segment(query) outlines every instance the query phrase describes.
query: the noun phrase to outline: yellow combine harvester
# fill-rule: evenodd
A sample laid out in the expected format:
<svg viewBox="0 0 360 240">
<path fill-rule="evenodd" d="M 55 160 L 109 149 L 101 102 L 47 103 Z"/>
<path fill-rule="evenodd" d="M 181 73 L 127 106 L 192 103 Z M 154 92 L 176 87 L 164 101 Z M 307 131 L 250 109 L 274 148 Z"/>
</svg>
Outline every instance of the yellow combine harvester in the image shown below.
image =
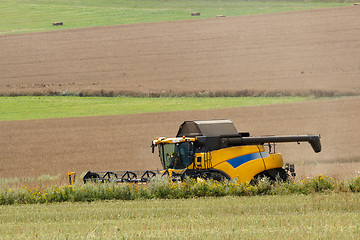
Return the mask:
<svg viewBox="0 0 360 240">
<path fill-rule="evenodd" d="M 278 178 L 282 180 L 287 180 L 289 176 L 295 176 L 293 165 L 288 164 L 284 166 L 282 155 L 274 152 L 275 148 L 274 144 L 280 142 L 301 142 L 305 141 L 310 143 L 316 153 L 321 151 L 320 135 L 272 136 L 268 136 L 252 137 L 248 132 L 239 134 L 231 120 L 213 120 L 211 121 L 186 121 L 180 127 L 176 138 L 159 138 L 153 141 L 153 150 L 157 146 L 159 150 L 159 154 L 163 168 L 171 175 L 195 178 L 200 177 L 205 179 L 209 178 L 217 180 L 226 179 L 236 179 L 242 182 L 248 182 L 259 177 L 267 177 L 271 180 Z M 266 151 L 264 145 L 268 146 L 270 150 Z"/>
<path fill-rule="evenodd" d="M 101 182 L 109 181 L 126 182 L 146 182 L 156 175 L 166 175 L 170 177 L 174 180 L 182 180 L 187 177 L 219 180 L 230 179 L 236 179 L 241 182 L 249 182 L 254 179 L 268 177 L 272 182 L 278 179 L 286 181 L 290 177 L 295 177 L 294 165 L 287 164 L 284 166 L 282 155 L 279 153 L 275 153 L 275 143 L 284 142 L 309 142 L 316 153 L 321 151 L 320 135 L 269 136 L 250 136 L 249 132 L 241 133 L 237 132 L 233 122 L 229 120 L 211 120 L 209 121 L 186 121 L 181 125 L 175 138 L 168 138 L 162 137 L 158 138 L 152 142 L 152 152 L 154 152 L 156 146 L 159 151 L 159 156 L 164 170 L 158 171 L 137 171 L 99 172 L 89 172 L 83 177 L 84 182 L 90 181 Z"/>
</svg>

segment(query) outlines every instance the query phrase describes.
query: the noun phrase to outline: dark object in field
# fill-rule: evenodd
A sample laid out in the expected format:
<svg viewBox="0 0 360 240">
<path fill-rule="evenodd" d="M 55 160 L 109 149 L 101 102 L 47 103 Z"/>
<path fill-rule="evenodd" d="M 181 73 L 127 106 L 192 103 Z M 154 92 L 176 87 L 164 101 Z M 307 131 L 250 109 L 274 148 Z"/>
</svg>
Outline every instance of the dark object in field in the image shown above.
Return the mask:
<svg viewBox="0 0 360 240">
<path fill-rule="evenodd" d="M 190 16 L 200 16 L 200 12 L 194 12 L 190 14 L 192 15 Z"/>
<path fill-rule="evenodd" d="M 216 18 L 218 18 L 227 17 L 225 15 L 217 15 Z"/>
<path fill-rule="evenodd" d="M 63 23 L 64 22 L 55 22 L 54 21 L 53 26 L 60 26 L 61 25 L 62 27 Z"/>
</svg>

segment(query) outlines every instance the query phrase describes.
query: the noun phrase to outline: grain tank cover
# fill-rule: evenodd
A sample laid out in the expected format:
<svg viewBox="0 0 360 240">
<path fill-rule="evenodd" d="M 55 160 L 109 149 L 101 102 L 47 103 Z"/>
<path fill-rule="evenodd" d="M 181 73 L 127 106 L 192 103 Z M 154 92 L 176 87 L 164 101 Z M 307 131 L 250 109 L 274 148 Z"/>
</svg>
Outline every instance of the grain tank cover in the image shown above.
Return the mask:
<svg viewBox="0 0 360 240">
<path fill-rule="evenodd" d="M 177 137 L 183 137 L 181 136 L 189 137 L 204 136 L 208 137 L 221 136 L 229 136 L 238 135 L 238 133 L 232 121 L 230 120 L 210 120 L 206 121 L 185 121 L 180 127 L 178 132 Z"/>
</svg>

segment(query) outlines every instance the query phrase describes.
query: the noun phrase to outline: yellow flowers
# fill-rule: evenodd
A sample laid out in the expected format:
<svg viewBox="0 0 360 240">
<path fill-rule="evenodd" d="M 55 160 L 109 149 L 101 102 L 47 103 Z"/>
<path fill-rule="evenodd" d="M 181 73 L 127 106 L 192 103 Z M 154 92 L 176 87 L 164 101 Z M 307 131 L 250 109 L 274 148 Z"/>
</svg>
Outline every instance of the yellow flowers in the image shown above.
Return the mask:
<svg viewBox="0 0 360 240">
<path fill-rule="evenodd" d="M 314 177 L 292 182 L 282 182 L 271 184 L 268 180 L 259 181 L 257 185 L 232 181 L 225 181 L 221 182 L 210 180 L 189 180 L 185 182 L 172 182 L 168 179 L 159 179 L 146 184 L 130 184 L 126 183 L 120 184 L 112 183 L 96 184 L 56 186 L 44 189 L 39 188 L 29 189 L 25 187 L 17 189 L 0 190 L 0 205 L 8 204 L 45 203 L 71 201 L 88 201 L 117 199 L 122 200 L 144 199 L 165 198 L 183 198 L 204 197 L 211 196 L 215 197 L 220 196 L 242 196 L 265 195 L 302 194 L 308 194 L 314 192 L 360 192 L 360 177 L 352 178 L 345 182 L 326 176 L 319 175 Z"/>
</svg>

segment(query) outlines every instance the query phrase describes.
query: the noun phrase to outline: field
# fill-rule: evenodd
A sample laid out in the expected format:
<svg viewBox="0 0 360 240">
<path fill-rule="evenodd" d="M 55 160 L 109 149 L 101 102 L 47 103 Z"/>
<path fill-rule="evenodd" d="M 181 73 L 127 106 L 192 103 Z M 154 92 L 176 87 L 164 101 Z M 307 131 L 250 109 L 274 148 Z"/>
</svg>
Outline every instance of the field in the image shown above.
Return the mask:
<svg viewBox="0 0 360 240">
<path fill-rule="evenodd" d="M 358 79 L 360 56 L 359 51 L 360 47 L 358 22 L 359 18 L 359 9 L 356 5 L 351 7 L 322 9 L 274 14 L 165 22 L 123 25 L 107 27 L 75 29 L 40 33 L 1 35 L 2 58 L 0 58 L 0 70 L 1 74 L 0 91 L 1 95 L 24 94 L 48 94 L 59 92 L 75 92 L 88 94 L 130 92 L 140 93 L 150 96 L 163 93 L 167 95 L 186 93 L 249 92 L 254 94 L 271 92 L 276 95 L 308 95 L 315 92 L 329 96 L 338 95 L 359 95 L 360 85 Z"/>
<path fill-rule="evenodd" d="M 78 118 L 63 118 L 47 120 L 9 121 L 3 121 L 0 125 L 0 145 L 2 149 L 1 162 L 1 175 L 6 178 L 15 177 L 37 177 L 44 174 L 56 175 L 60 174 L 64 176 L 70 171 L 81 173 L 89 170 L 150 169 L 161 168 L 157 154 L 151 154 L 151 141 L 160 136 L 174 136 L 180 124 L 184 121 L 190 119 L 200 119 L 231 118 L 239 131 L 249 131 L 252 135 L 321 133 L 322 139 L 323 151 L 316 155 L 308 144 L 278 144 L 277 151 L 283 153 L 285 161 L 296 163 L 297 170 L 300 178 L 320 174 L 336 177 L 344 177 L 356 174 L 360 167 L 358 151 L 353 151 L 360 146 L 354 131 L 359 125 L 360 112 L 356 110 L 360 107 L 359 97 L 350 97 L 334 99 L 309 101 L 276 105 L 245 107 L 226 109 L 151 113 L 128 115 L 88 117 Z"/>
<path fill-rule="evenodd" d="M 3 239 L 12 239 L 16 238 L 27 239 L 116 239 L 212 239 L 216 238 L 223 239 L 315 239 L 358 239 L 360 235 L 359 221 L 360 203 L 358 194 L 345 194 L 327 194 L 276 196 L 201 198 L 182 200 L 149 200 L 127 201 L 108 201 L 85 203 L 69 203 L 38 205 L 22 205 L 0 206 L 0 230 Z"/>
<path fill-rule="evenodd" d="M 340 6 L 349 6 L 351 3 L 339 3 L 326 1 L 322 2 L 309 2 L 257 1 L 235 1 L 201 0 L 203 1 L 183 0 L 160 1 L 154 0 L 139 0 L 135 1 L 127 0 L 114 1 L 108 0 L 91 0 L 87 1 L 73 0 L 58 0 L 54 1 L 38 0 L 12 1 L 0 0 L 0 34 L 48 31 L 62 29 L 102 26 L 136 23 L 167 21 L 183 20 L 192 19 L 191 12 L 200 12 L 201 15 L 194 18 L 214 18 L 218 15 L 235 16 L 272 13 L 319 8 L 326 8 Z M 65 24 L 62 26 L 52 26 L 52 22 L 61 22 Z"/>
<path fill-rule="evenodd" d="M 182 121 L 197 119 L 232 119 L 239 131 L 248 131 L 253 135 L 320 134 L 323 147 L 322 153 L 315 154 L 308 144 L 278 144 L 276 150 L 283 153 L 285 161 L 294 163 L 299 179 L 322 174 L 341 179 L 359 176 L 360 166 L 359 140 L 360 118 L 360 39 L 360 7 L 346 4 L 284 2 L 202 1 L 49 1 L 0 1 L 0 96 L 23 96 L 21 97 L 0 97 L 0 195 L 38 186 L 42 189 L 66 182 L 67 172 L 74 171 L 80 176 L 88 170 L 155 169 L 161 168 L 157 154 L 151 154 L 150 141 L 159 136 L 174 136 Z M 272 238 L 309 239 L 356 239 L 360 238 L 359 221 L 359 194 L 329 189 L 323 193 L 279 195 L 275 196 L 239 196 L 121 201 L 108 200 L 82 203 L 0 205 L 0 238 L 85 239 L 121 238 L 126 239 L 198 239 L 211 238 L 237 239 Z M 261 105 L 270 101 L 271 97 L 308 100 L 277 104 Z M 101 98 L 82 98 L 73 96 L 119 96 L 123 97 Z M 64 21 L 64 27 L 52 27 L 51 22 Z M 201 11 L 200 18 L 189 17 L 192 11 Z M 201 96 L 206 98 L 182 98 L 178 96 Z M 256 103 L 243 106 L 245 99 Z M 225 14 L 226 18 L 214 18 L 219 14 Z M 8 190 L 15 185 L 19 190 Z"/>
<path fill-rule="evenodd" d="M 200 110 L 226 108 L 230 108 L 244 106 L 253 106 L 275 104 L 281 104 L 309 100 L 314 98 L 302 97 L 259 97 L 255 98 L 251 97 L 241 97 L 237 98 L 219 97 L 210 98 L 206 97 L 172 97 L 150 98 L 113 97 L 112 98 L 104 97 L 54 97 L 26 97 L 0 97 L 0 121 L 21 120 L 75 117 L 114 115 L 135 114 L 161 112 L 167 112 L 189 110 Z"/>
<path fill-rule="evenodd" d="M 355 96 L 346 98 L 341 97 L 278 105 L 239 107 L 230 109 L 202 110 L 198 107 L 190 106 L 184 111 L 59 119 L 16 121 L 0 121 L 1 176 L 5 178 L 37 178 L 42 175 L 63 176 L 69 171 L 81 173 L 90 170 L 151 169 L 161 168 L 156 154 L 151 154 L 150 141 L 159 136 L 174 136 L 181 122 L 191 119 L 211 119 L 228 118 L 233 120 L 239 131 L 249 131 L 252 135 L 317 133 L 322 135 L 323 152 L 315 155 L 308 145 L 280 144 L 277 149 L 284 154 L 285 161 L 296 163 L 299 178 L 320 174 L 342 177 L 356 174 L 360 167 L 358 149 L 360 145 L 354 129 L 359 129 L 359 97 L 360 47 L 358 22 L 360 9 L 356 6 L 346 7 L 250 16 L 127 25 L 37 33 L 2 35 L 0 43 L 2 54 L 0 61 L 0 94 L 6 95 L 101 94 L 114 96 L 118 93 L 142 96 L 202 95 L 207 96 L 239 95 L 254 96 L 320 96 L 332 97 L 350 95 Z M 63 114 L 59 105 L 36 111 L 24 103 L 20 114 L 33 115 L 37 112 Z M 10 111 L 16 112 L 16 104 L 3 99 L 1 112 L 11 120 Z M 93 115 L 108 114 L 105 106 L 100 109 L 93 104 Z M 160 98 L 149 100 L 154 101 L 153 108 L 147 103 L 138 102 L 148 110 L 157 108 Z M 73 105 L 71 110 L 81 114 L 81 108 Z M 32 98 L 13 98 L 26 100 L 28 105 Z M 206 104 L 216 107 L 211 101 L 219 101 L 215 98 Z M 179 102 L 179 98 L 173 98 L 171 102 Z M 223 101 L 229 107 L 236 106 Z M 234 97 L 225 101 L 236 101 Z M 130 111 L 136 111 L 135 106 Z"/>
</svg>

